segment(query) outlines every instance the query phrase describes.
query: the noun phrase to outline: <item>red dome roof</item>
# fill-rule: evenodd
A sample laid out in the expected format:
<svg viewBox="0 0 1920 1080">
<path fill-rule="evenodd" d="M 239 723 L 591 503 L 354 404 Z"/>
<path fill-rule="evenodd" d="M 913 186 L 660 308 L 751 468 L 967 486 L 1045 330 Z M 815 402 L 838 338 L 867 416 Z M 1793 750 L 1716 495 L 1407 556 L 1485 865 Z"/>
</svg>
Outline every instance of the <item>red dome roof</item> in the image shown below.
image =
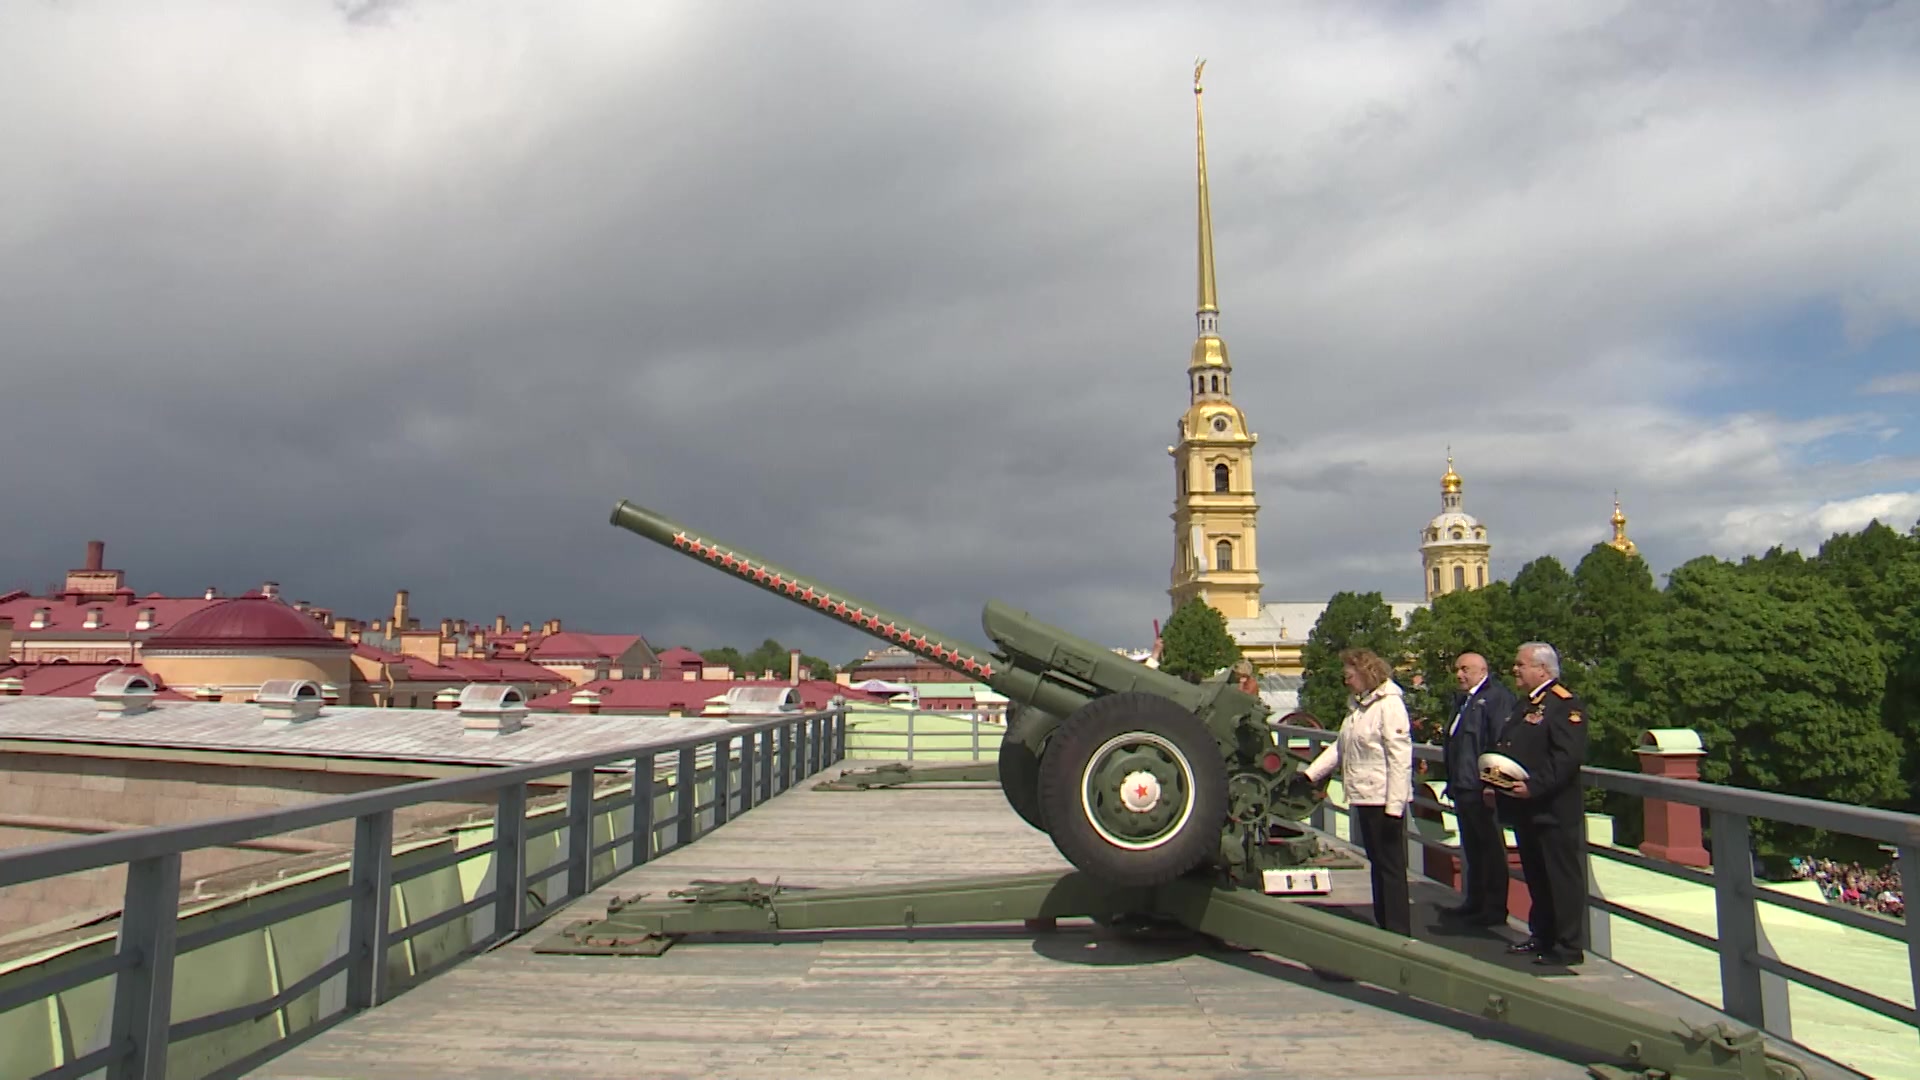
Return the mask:
<svg viewBox="0 0 1920 1080">
<path fill-rule="evenodd" d="M 317 620 L 302 614 L 279 599 L 250 595 L 214 604 L 182 619 L 165 632 L 148 639 L 145 649 L 264 647 L 330 648 L 352 649 L 351 643 L 333 637 Z"/>
</svg>

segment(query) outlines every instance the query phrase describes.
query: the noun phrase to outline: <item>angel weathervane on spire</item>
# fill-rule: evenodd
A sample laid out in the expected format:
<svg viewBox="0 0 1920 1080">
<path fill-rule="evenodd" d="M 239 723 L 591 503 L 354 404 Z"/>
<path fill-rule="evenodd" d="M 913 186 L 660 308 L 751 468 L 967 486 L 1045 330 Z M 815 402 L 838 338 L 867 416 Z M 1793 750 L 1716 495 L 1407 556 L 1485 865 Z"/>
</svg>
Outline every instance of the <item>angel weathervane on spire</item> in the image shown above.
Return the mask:
<svg viewBox="0 0 1920 1080">
<path fill-rule="evenodd" d="M 1201 79 L 1206 60 L 1197 58 L 1194 70 L 1194 88 L 1196 93 L 1200 93 L 1202 89 L 1201 84 Z"/>
</svg>

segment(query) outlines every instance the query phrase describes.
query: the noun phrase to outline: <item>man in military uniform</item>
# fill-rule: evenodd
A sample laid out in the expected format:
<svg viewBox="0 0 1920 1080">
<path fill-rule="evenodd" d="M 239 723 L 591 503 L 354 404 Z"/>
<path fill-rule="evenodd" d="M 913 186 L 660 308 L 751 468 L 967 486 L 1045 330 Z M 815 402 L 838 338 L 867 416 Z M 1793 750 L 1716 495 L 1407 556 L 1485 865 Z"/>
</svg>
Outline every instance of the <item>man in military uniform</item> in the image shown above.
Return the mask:
<svg viewBox="0 0 1920 1080">
<path fill-rule="evenodd" d="M 1532 954 L 1538 966 L 1582 963 L 1587 933 L 1587 889 L 1584 804 L 1580 773 L 1586 755 L 1587 733 L 1584 703 L 1558 681 L 1560 662 L 1552 646 L 1532 641 L 1518 648 L 1513 671 L 1522 697 L 1495 739 L 1494 751 L 1513 759 L 1527 771 L 1527 780 L 1497 792 L 1499 819 L 1513 826 L 1530 900 L 1529 938 L 1508 948 L 1511 953 Z"/>
</svg>

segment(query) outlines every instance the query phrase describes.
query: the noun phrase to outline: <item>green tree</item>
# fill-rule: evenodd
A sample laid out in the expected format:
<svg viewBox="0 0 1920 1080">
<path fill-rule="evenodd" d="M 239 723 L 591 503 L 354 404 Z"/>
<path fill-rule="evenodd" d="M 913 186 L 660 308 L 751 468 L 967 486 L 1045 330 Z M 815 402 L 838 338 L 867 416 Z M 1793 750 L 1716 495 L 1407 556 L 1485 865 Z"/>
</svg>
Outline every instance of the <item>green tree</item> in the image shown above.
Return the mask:
<svg viewBox="0 0 1920 1080">
<path fill-rule="evenodd" d="M 1920 524 L 1905 535 L 1875 520 L 1858 533 L 1833 535 L 1810 563 L 1814 571 L 1844 591 L 1855 609 L 1871 628 L 1887 670 L 1881 713 L 1882 722 L 1904 749 L 1903 778 L 1909 794 L 1904 808 L 1920 809 Z"/>
<path fill-rule="evenodd" d="M 1240 650 L 1228 631 L 1224 615 L 1196 597 L 1184 604 L 1170 616 L 1161 633 L 1161 654 L 1159 670 L 1196 682 L 1206 678 L 1231 665 L 1241 658 Z"/>
<path fill-rule="evenodd" d="M 1561 647 L 1578 663 L 1591 666 L 1616 655 L 1660 605 L 1661 597 L 1647 564 L 1636 555 L 1627 555 L 1605 543 L 1596 544 L 1577 565 L 1572 577 L 1574 587 L 1572 636 Z"/>
<path fill-rule="evenodd" d="M 1339 652 L 1354 647 L 1371 649 L 1397 669 L 1406 659 L 1402 632 L 1379 591 L 1361 594 L 1345 591 L 1334 594 L 1309 634 L 1303 650 L 1303 684 L 1300 694 L 1301 707 L 1332 728 L 1346 715 L 1349 694 L 1343 682 Z"/>
<path fill-rule="evenodd" d="M 1515 639 L 1515 644 L 1526 641 L 1543 641 L 1552 645 L 1564 657 L 1568 654 L 1571 641 L 1581 636 L 1576 613 L 1577 591 L 1574 580 L 1559 561 L 1551 556 L 1542 556 L 1527 563 L 1515 576 L 1509 590 L 1511 598 L 1507 608 L 1508 629 Z M 1568 680 L 1571 685 L 1577 681 L 1576 675 Z"/>
<path fill-rule="evenodd" d="M 1512 638 L 1505 612 L 1509 587 L 1500 580 L 1481 588 L 1454 591 L 1436 597 L 1427 608 L 1417 609 L 1410 615 L 1404 637 L 1409 666 L 1421 685 L 1407 687 L 1409 709 L 1419 735 L 1431 741 L 1437 734 L 1436 725 L 1451 719 L 1454 695 L 1459 691 L 1453 676 L 1453 662 L 1465 651 L 1484 655 L 1494 676 L 1502 678 L 1519 643 Z"/>
<path fill-rule="evenodd" d="M 700 654 L 707 663 L 729 666 L 738 677 L 756 677 L 767 671 L 773 671 L 776 678 L 785 678 L 789 671 L 789 649 L 770 637 L 752 651 L 744 654 L 732 646 L 703 650 Z M 835 668 L 829 661 L 802 653 L 801 664 L 803 677 L 831 679 Z"/>
<path fill-rule="evenodd" d="M 1869 628 L 1839 588 L 1784 561 L 1750 560 L 1738 566 L 1701 556 L 1672 572 L 1663 610 L 1648 619 L 1621 658 L 1630 718 L 1646 727 L 1692 727 L 1707 745 L 1701 777 L 1712 782 L 1864 805 L 1882 805 L 1904 793 L 1898 772 L 1899 746 L 1878 719 L 1887 670 Z M 1843 849 L 1846 840 L 1758 821 L 1754 830 L 1764 850 Z"/>
</svg>

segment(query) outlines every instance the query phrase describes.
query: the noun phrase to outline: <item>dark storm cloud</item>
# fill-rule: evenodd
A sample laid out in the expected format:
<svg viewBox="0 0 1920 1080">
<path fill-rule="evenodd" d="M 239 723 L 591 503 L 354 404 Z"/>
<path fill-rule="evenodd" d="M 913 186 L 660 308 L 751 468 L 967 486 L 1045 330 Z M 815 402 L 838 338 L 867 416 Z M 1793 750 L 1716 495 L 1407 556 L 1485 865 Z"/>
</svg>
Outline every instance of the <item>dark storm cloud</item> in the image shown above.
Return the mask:
<svg viewBox="0 0 1920 1080">
<path fill-rule="evenodd" d="M 1869 481 L 1842 465 L 1814 475 L 1799 455 L 1851 422 L 1686 413 L 1675 392 L 1719 377 L 1718 362 L 1671 345 L 1690 319 L 1830 293 L 1887 298 L 1862 316 L 1900 324 L 1917 161 L 1898 118 L 1917 103 L 1913 23 L 1896 13 L 1677 14 L 1655 4 L 1576 21 L 1523 8 L 1223 8 L 1209 21 L 1137 7 L 627 5 L 292 4 L 41 8 L 0 13 L 0 51 L 24 107 L 0 114 L 0 354 L 9 416 L 0 433 L 8 514 L 5 575 L 43 585 L 99 536 L 140 589 L 242 588 L 270 578 L 315 604 L 374 618 L 406 587 L 423 617 L 546 619 L 704 646 L 771 636 L 843 659 L 866 640 L 607 525 L 611 504 L 627 497 L 929 623 L 976 637 L 979 604 L 996 595 L 1112 643 L 1144 644 L 1166 601 L 1174 438 L 1193 308 L 1192 55 L 1210 54 L 1208 116 L 1225 333 L 1260 447 L 1261 553 L 1270 598 L 1322 598 L 1336 588 L 1418 589 L 1413 543 L 1451 442 L 1502 554 L 1584 551 L 1621 485 L 1648 554 L 1679 559 L 1761 522 L 1779 536 L 1834 517 L 1818 506 Z M 1913 486 L 1913 469 L 1881 470 L 1872 485 Z"/>
</svg>

